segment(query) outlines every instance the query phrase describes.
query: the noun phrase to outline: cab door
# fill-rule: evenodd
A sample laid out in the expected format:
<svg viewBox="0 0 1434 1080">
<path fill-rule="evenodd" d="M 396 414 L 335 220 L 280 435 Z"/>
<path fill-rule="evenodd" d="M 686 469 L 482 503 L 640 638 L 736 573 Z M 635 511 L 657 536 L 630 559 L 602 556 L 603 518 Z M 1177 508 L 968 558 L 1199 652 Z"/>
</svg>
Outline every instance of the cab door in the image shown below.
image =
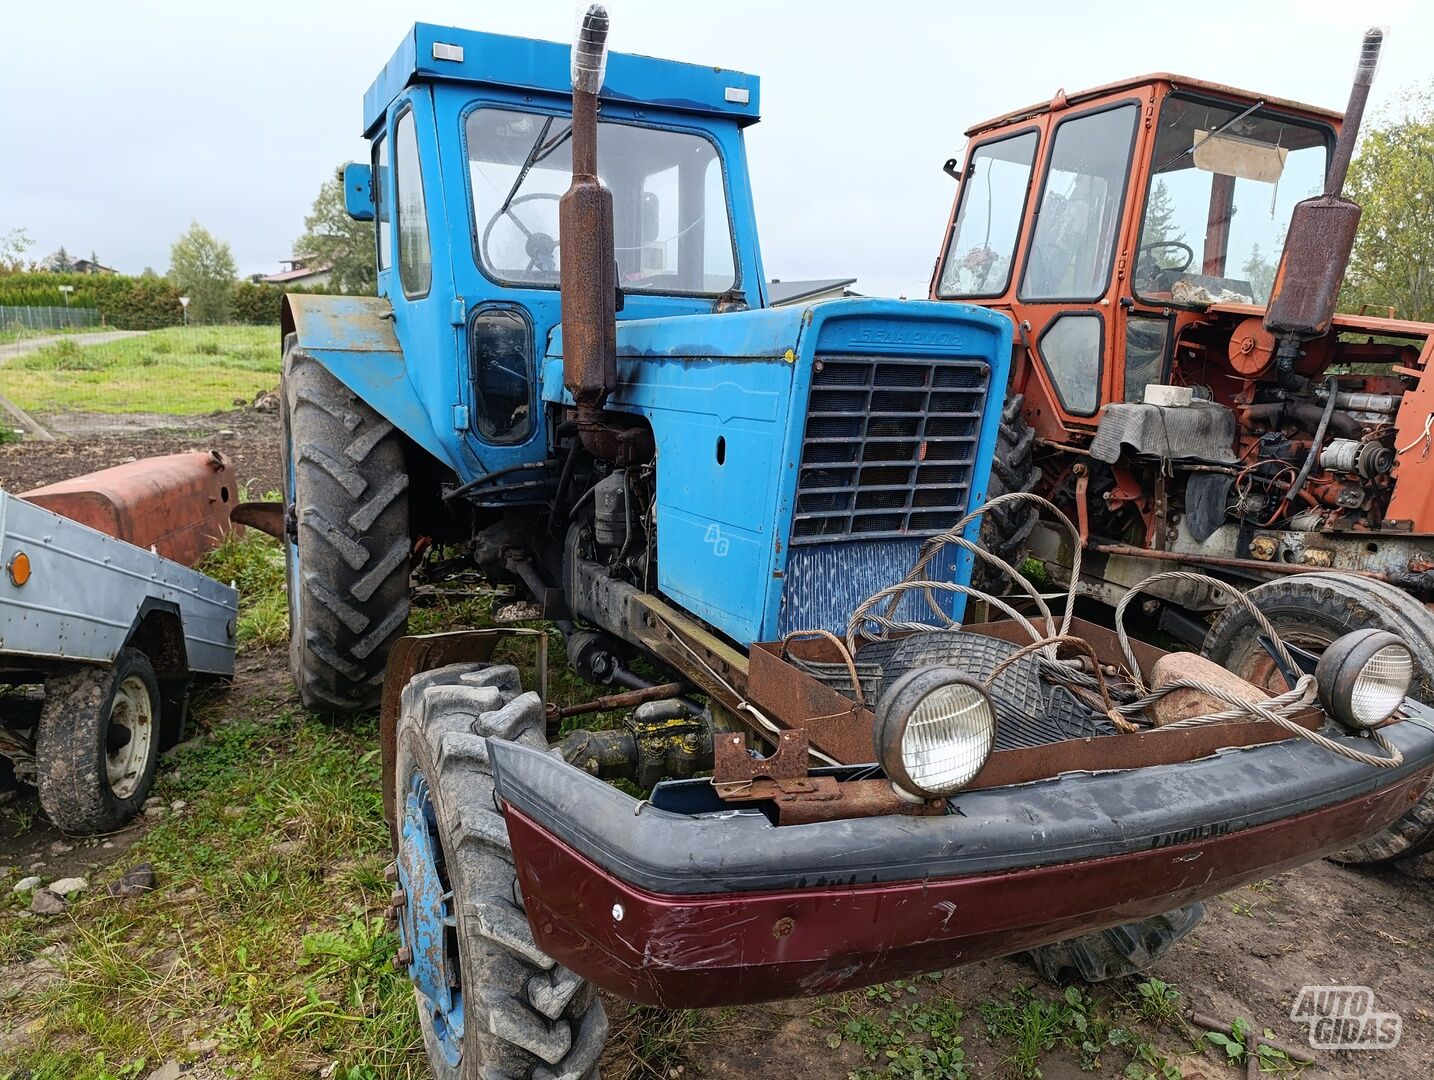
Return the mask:
<svg viewBox="0 0 1434 1080">
<path fill-rule="evenodd" d="M 1041 383 L 1050 413 L 1035 408 L 1028 418 L 1041 436 L 1059 440 L 1071 430 L 1094 429 L 1101 405 L 1110 400 L 1118 379 L 1106 359 L 1112 355 L 1114 335 L 1125 333 L 1119 300 L 1128 262 L 1125 210 L 1129 198 L 1130 176 L 1144 109 L 1141 101 L 1127 96 L 1066 115 L 1053 124 L 1013 311 L 1018 324 L 1017 340 L 1033 354 L 1033 377 Z"/>
</svg>

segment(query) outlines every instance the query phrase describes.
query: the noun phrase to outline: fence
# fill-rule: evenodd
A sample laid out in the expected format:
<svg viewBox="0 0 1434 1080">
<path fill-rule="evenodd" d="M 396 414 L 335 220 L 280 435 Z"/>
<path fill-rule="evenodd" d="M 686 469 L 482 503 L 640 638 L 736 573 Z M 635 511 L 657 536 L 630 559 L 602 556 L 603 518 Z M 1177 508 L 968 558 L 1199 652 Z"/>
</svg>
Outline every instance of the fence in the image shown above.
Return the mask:
<svg viewBox="0 0 1434 1080">
<path fill-rule="evenodd" d="M 279 379 L 280 345 L 277 326 L 222 325 L 170 327 L 151 331 L 103 330 L 99 332 L 72 332 L 54 338 L 36 334 L 0 335 L 0 393 L 58 438 L 157 431 L 230 434 L 254 421 L 256 398 L 262 411 L 272 410 Z"/>
<path fill-rule="evenodd" d="M 102 324 L 100 313 L 94 308 L 58 306 L 0 306 L 0 338 L 8 339 L 25 336 L 29 332 L 58 332 L 69 329 L 97 327 Z"/>
</svg>

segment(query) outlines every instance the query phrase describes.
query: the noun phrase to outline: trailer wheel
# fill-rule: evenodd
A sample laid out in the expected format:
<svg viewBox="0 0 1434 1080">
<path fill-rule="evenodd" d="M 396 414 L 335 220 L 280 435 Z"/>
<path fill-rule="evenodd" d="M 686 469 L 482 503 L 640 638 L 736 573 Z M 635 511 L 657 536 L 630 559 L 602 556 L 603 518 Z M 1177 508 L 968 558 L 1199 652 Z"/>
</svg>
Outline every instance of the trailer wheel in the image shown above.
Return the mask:
<svg viewBox="0 0 1434 1080">
<path fill-rule="evenodd" d="M 1125 924 L 1047 945 L 1026 954 L 1046 980 L 1059 985 L 1077 978 L 1092 984 L 1134 974 L 1149 968 L 1161 958 L 1200 921 L 1204 914 L 1204 904 L 1198 902 L 1136 923 Z"/>
<path fill-rule="evenodd" d="M 160 741 L 160 695 L 157 679 L 147 657 L 137 649 L 123 648 L 110 667 L 79 667 L 49 676 L 45 682 L 45 699 L 36 732 L 37 788 L 41 804 L 52 823 L 68 834 L 108 832 L 121 826 L 140 810 L 154 780 Z"/>
<path fill-rule="evenodd" d="M 290 668 L 304 706 L 337 716 L 376 708 L 387 652 L 406 627 L 409 608 L 410 545 L 406 464 L 401 436 L 391 425 L 319 363 L 300 349 L 294 334 L 285 341 L 281 410 L 290 631 Z"/>
<path fill-rule="evenodd" d="M 1386 629 L 1401 636 L 1410 647 L 1416 670 L 1409 694 L 1421 703 L 1434 704 L 1434 614 L 1412 596 L 1385 582 L 1335 573 L 1311 573 L 1280 579 L 1257 586 L 1248 593 L 1284 639 L 1317 654 L 1344 633 L 1367 627 Z M 1287 687 L 1258 639 L 1259 631 L 1244 606 L 1231 604 L 1218 615 L 1211 626 L 1202 649 L 1204 655 L 1251 682 L 1275 693 Z M 1385 829 L 1330 857 L 1335 862 L 1372 865 L 1412 857 L 1434 849 L 1434 789 L 1433 785 L 1403 816 Z"/>
<path fill-rule="evenodd" d="M 1028 492 L 1034 490 L 1042 475 L 1033 461 L 1034 432 L 1023 416 L 1023 395 L 1015 394 L 1008 398 L 1003 408 L 987 491 L 987 500 L 1013 492 Z M 983 548 L 1018 568 L 1026 550 L 1026 545 L 1038 519 L 1039 511 L 1035 505 L 1025 502 L 996 508 L 983 515 L 980 528 L 980 541 Z M 1011 592 L 1017 587 L 1004 575 L 978 559 L 973 571 L 973 587 L 1002 596 Z"/>
<path fill-rule="evenodd" d="M 517 670 L 509 665 L 457 664 L 416 675 L 404 689 L 396 735 L 395 776 L 399 819 L 395 908 L 402 944 L 398 960 L 413 982 L 427 1054 L 437 1080 L 476 1080 L 489 1077 L 594 1077 L 607 1032 L 607 1018 L 593 986 L 544 955 L 534 942 L 522 904 L 504 819 L 496 804 L 485 738 L 491 736 L 546 749 L 544 713 L 537 694 L 522 694 Z"/>
</svg>

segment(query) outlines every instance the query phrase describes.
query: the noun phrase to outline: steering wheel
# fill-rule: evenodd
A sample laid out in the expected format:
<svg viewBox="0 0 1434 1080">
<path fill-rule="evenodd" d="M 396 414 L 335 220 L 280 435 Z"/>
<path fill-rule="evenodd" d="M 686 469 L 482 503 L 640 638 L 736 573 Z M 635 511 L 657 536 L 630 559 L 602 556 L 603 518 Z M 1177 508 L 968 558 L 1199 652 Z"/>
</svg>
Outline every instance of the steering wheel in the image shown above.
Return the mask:
<svg viewBox="0 0 1434 1080">
<path fill-rule="evenodd" d="M 485 265 L 493 269 L 496 265 L 489 250 L 489 242 L 494 228 L 501 218 L 508 217 L 525 237 L 525 253 L 529 260 L 523 273 L 557 273 L 558 268 L 555 257 L 559 243 L 558 239 L 545 233 L 531 230 L 526 226 L 514 211 L 525 203 L 542 200 L 560 201 L 560 195 L 546 192 L 533 192 L 515 197 L 507 206 L 493 215 L 485 226 L 480 246 Z"/>
<path fill-rule="evenodd" d="M 1159 280 L 1164 275 L 1178 275 L 1189 269 L 1195 259 L 1195 253 L 1192 247 L 1182 241 L 1166 240 L 1143 245 L 1138 249 L 1136 265 L 1141 285 L 1165 284 Z M 1147 261 L 1146 254 L 1163 249 L 1179 249 L 1185 253 L 1185 260 L 1180 266 L 1163 266 L 1152 257 Z"/>
</svg>

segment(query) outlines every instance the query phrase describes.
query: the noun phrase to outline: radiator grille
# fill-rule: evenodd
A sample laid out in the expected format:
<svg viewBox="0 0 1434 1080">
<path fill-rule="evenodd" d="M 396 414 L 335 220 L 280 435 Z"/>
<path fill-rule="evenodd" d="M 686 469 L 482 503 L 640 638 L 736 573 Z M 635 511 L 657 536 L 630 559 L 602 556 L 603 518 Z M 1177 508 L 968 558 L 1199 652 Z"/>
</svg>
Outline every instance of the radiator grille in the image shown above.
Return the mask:
<svg viewBox="0 0 1434 1080">
<path fill-rule="evenodd" d="M 808 544 L 847 539 L 875 539 L 934 534 L 950 527 L 965 512 L 990 369 L 983 360 L 842 356 L 822 356 L 815 362 L 803 445 L 791 543 Z"/>
</svg>

